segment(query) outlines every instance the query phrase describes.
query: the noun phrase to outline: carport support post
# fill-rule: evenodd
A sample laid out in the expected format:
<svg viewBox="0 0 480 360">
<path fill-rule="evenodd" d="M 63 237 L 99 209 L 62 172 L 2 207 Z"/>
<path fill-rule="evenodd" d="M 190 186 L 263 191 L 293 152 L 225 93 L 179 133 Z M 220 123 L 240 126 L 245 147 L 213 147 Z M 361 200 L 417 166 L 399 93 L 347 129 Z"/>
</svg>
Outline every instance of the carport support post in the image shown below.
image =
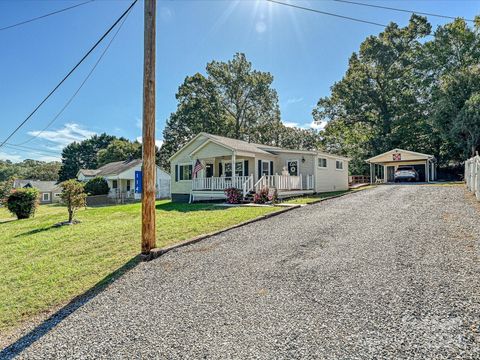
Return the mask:
<svg viewBox="0 0 480 360">
<path fill-rule="evenodd" d="M 425 182 L 429 182 L 430 181 L 429 174 L 429 160 L 426 160 L 425 169 Z"/>
<path fill-rule="evenodd" d="M 370 183 L 373 184 L 374 182 L 373 176 L 374 176 L 373 168 L 373 164 L 371 162 L 370 165 Z"/>
<path fill-rule="evenodd" d="M 143 162 L 142 187 L 142 235 L 141 252 L 147 256 L 156 245 L 155 203 L 155 178 L 156 174 L 155 153 L 155 39 L 155 30 L 156 0 L 145 0 L 144 5 L 144 66 L 143 89 L 143 125 L 142 158 Z"/>
</svg>

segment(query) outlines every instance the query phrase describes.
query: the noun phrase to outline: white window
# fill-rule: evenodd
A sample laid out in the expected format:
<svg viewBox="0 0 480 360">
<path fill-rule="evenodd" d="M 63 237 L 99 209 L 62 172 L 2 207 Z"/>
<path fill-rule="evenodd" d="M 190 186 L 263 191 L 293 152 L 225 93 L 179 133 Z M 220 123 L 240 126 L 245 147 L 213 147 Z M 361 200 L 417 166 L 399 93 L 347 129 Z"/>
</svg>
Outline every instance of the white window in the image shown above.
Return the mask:
<svg viewBox="0 0 480 360">
<path fill-rule="evenodd" d="M 270 162 L 268 161 L 262 161 L 262 165 L 261 169 L 262 171 L 261 176 L 267 175 L 271 175 L 270 172 Z"/>
<path fill-rule="evenodd" d="M 242 161 L 240 161 L 235 163 L 235 175 L 238 176 L 243 176 L 244 172 L 244 162 Z M 224 162 L 224 171 L 225 177 L 231 177 L 232 175 L 232 164 L 233 163 L 225 161 L 227 162 Z"/>
<path fill-rule="evenodd" d="M 318 158 L 318 167 L 323 168 L 327 168 L 327 159 L 325 158 Z"/>
<path fill-rule="evenodd" d="M 50 199 L 50 193 L 43 193 L 42 196 L 42 201 L 49 201 Z"/>
<path fill-rule="evenodd" d="M 339 170 L 343 170 L 343 161 L 337 160 L 336 161 L 336 169 Z"/>
<path fill-rule="evenodd" d="M 192 166 L 193 165 L 189 164 L 178 165 L 178 179 L 181 180 L 192 180 Z"/>
</svg>

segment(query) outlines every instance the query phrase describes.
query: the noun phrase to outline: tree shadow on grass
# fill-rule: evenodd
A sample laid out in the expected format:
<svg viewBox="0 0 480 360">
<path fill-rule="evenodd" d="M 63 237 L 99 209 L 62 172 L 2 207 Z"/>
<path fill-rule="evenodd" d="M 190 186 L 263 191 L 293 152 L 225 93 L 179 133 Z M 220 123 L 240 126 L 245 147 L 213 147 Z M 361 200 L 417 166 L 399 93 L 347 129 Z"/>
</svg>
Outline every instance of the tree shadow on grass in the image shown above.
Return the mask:
<svg viewBox="0 0 480 360">
<path fill-rule="evenodd" d="M 29 231 L 15 235 L 14 237 L 16 238 L 24 236 L 32 235 L 43 232 L 48 231 L 55 228 L 59 228 L 51 224 L 51 226 L 44 227 L 35 229 L 33 229 Z"/>
<path fill-rule="evenodd" d="M 8 360 L 12 359 L 29 347 L 35 342 L 45 335 L 57 325 L 71 314 L 94 298 L 106 289 L 108 286 L 121 277 L 127 272 L 137 266 L 140 261 L 139 256 L 136 256 L 119 268 L 104 278 L 84 293 L 74 298 L 66 305 L 57 311 L 47 319 L 23 336 L 7 347 L 0 351 L 0 359 L 4 360 Z"/>
<path fill-rule="evenodd" d="M 192 204 L 184 203 L 177 203 L 167 202 L 169 203 L 157 204 L 156 206 L 156 210 L 169 211 L 185 212 L 202 211 L 208 211 L 225 210 L 226 208 L 219 206 L 214 206 L 220 202 L 202 203 L 196 203 Z"/>
</svg>

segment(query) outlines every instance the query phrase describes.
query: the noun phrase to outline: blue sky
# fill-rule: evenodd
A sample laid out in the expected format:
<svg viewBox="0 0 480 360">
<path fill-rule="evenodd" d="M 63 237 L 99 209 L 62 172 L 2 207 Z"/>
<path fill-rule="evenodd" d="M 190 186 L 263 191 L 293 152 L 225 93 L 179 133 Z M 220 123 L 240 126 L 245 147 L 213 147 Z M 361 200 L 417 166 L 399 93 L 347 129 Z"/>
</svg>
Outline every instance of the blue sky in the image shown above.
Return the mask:
<svg viewBox="0 0 480 360">
<path fill-rule="evenodd" d="M 257 70 L 272 72 L 275 80 L 273 84 L 279 95 L 282 120 L 288 125 L 312 127 L 311 111 L 320 97 L 328 95 L 330 87 L 334 82 L 341 79 L 346 69 L 349 56 L 357 49 L 366 36 L 379 33 L 382 28 L 290 8 L 260 0 L 226 1 L 185 1 L 159 0 L 157 6 L 157 136 L 160 144 L 166 119 L 176 108 L 175 93 L 185 77 L 198 72 L 204 73 L 206 63 L 212 60 L 228 60 L 237 52 L 244 52 Z M 52 120 L 84 79 L 103 49 L 103 44 L 11 140 L 9 144 L 22 144 L 32 149 L 6 147 L 0 148 L 0 159 L 19 161 L 26 158 L 45 160 L 59 159 L 61 148 L 70 142 L 104 132 L 133 139 L 141 135 L 140 121 L 142 114 L 143 2 L 138 2 L 117 37 L 91 77 L 70 105 L 48 130 L 26 143 Z M 33 109 L 127 7 L 131 1 L 98 0 L 69 11 L 22 26 L 0 32 L 0 140 L 4 139 Z M 393 21 L 403 26 L 408 22 L 409 14 L 340 3 L 329 0 L 305 1 L 289 1 L 294 4 L 382 23 Z M 356 0 L 375 4 L 469 18 L 480 13 L 480 1 L 378 1 Z M 56 10 L 82 1 L 46 1 L 4 0 L 0 2 L 0 27 Z M 429 17 L 434 28 L 449 20 Z"/>
</svg>

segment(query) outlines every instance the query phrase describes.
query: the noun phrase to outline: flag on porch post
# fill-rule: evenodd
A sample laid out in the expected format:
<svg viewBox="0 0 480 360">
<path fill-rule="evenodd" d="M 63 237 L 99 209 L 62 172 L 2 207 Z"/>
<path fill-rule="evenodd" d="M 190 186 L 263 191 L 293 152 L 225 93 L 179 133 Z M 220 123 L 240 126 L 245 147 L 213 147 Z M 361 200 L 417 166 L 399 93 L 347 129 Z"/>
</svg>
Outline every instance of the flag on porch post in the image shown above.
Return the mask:
<svg viewBox="0 0 480 360">
<path fill-rule="evenodd" d="M 197 178 L 197 173 L 203 169 L 203 166 L 199 159 L 197 159 L 193 170 L 193 177 Z"/>
</svg>

